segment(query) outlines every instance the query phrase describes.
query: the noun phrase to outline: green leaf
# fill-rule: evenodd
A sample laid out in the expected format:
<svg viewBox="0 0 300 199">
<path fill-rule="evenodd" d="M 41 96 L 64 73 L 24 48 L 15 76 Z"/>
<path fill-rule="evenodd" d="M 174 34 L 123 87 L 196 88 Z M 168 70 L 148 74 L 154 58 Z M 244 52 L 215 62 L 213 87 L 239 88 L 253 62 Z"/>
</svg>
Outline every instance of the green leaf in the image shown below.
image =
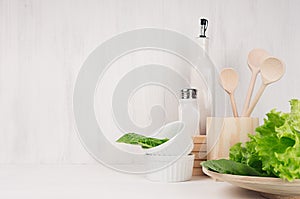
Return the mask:
<svg viewBox="0 0 300 199">
<path fill-rule="evenodd" d="M 256 152 L 256 148 L 255 150 L 256 144 L 253 142 L 249 142 L 251 141 L 244 143 L 245 147 L 241 145 L 243 144 L 242 143 L 238 143 L 231 147 L 229 155 L 231 160 L 247 165 L 263 173 L 262 168 L 262 163 L 257 153 Z M 249 134 L 250 140 L 252 135 L 250 135 Z"/>
<path fill-rule="evenodd" d="M 136 145 L 140 145 L 141 147 L 146 149 L 148 148 L 152 148 L 160 145 L 168 141 L 169 140 L 168 138 L 162 139 L 148 137 L 134 133 L 128 133 L 119 138 L 116 142 L 130 144 Z"/>
<path fill-rule="evenodd" d="M 290 113 L 286 113 L 278 112 L 274 109 L 267 113 L 267 119 L 264 119 L 264 124 L 256 128 L 256 135 L 249 135 L 250 140 L 243 145 L 239 143 L 233 146 L 230 150 L 230 159 L 237 162 L 247 165 L 259 171 L 264 172 L 269 176 L 276 176 L 291 181 L 295 179 L 300 179 L 300 106 L 300 101 L 295 99 L 290 100 L 291 109 Z"/>
<path fill-rule="evenodd" d="M 220 173 L 227 174 L 253 176 L 264 176 L 264 173 L 262 173 L 256 170 L 256 169 L 244 164 L 230 160 L 224 159 L 221 159 L 217 160 L 209 160 L 201 163 L 202 166 L 210 170 Z"/>
</svg>

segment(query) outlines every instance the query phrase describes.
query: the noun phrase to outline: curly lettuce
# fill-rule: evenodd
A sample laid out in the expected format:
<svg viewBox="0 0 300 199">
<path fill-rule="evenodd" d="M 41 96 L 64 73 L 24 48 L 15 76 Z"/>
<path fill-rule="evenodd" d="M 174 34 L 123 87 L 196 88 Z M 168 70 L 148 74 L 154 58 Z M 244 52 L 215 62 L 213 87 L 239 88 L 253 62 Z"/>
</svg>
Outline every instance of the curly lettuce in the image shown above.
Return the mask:
<svg viewBox="0 0 300 199">
<path fill-rule="evenodd" d="M 263 125 L 256 128 L 256 135 L 249 135 L 250 140 L 244 144 L 238 143 L 230 148 L 230 160 L 247 165 L 260 172 L 264 173 L 268 176 L 273 176 L 292 181 L 296 179 L 300 179 L 300 100 L 292 99 L 290 103 L 291 108 L 290 113 L 285 113 L 279 112 L 274 109 L 268 113 Z"/>
</svg>

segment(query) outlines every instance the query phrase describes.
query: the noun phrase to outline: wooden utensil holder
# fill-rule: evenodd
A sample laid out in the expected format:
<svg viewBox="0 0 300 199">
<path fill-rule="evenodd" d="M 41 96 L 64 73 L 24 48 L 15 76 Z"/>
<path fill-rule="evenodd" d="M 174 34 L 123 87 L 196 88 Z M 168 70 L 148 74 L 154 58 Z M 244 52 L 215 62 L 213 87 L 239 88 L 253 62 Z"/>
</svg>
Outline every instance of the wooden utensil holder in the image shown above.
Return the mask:
<svg viewBox="0 0 300 199">
<path fill-rule="evenodd" d="M 224 118 L 208 117 L 206 126 L 207 128 L 207 160 L 226 158 L 224 159 L 229 159 L 229 153 L 230 147 L 239 142 L 244 142 L 249 141 L 248 134 L 254 134 L 256 128 L 259 124 L 259 118 L 241 117 L 228 117 Z"/>
</svg>

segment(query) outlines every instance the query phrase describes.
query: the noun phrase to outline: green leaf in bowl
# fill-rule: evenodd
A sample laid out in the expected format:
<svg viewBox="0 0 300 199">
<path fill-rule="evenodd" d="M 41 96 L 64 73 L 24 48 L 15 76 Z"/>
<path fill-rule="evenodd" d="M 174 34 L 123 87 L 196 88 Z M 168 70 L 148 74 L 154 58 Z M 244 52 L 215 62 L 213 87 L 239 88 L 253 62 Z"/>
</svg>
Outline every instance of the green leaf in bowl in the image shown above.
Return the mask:
<svg viewBox="0 0 300 199">
<path fill-rule="evenodd" d="M 130 144 L 137 145 L 139 145 L 143 148 L 147 149 L 155 147 L 160 145 L 168 141 L 169 140 L 168 138 L 162 139 L 155 138 L 149 137 L 148 137 L 134 133 L 128 133 L 119 138 L 116 142 Z"/>
</svg>

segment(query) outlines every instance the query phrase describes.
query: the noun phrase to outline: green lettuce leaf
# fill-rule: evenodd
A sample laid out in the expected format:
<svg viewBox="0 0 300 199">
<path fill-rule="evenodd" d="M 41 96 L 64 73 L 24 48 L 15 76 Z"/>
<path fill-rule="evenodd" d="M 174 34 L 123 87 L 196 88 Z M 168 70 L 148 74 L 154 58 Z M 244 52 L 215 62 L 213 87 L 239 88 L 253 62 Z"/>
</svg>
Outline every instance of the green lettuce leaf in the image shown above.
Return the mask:
<svg viewBox="0 0 300 199">
<path fill-rule="evenodd" d="M 148 137 L 134 133 L 128 133 L 119 138 L 116 142 L 130 144 L 136 145 L 140 145 L 141 147 L 146 149 L 155 147 L 160 145 L 168 141 L 169 140 L 168 138 L 162 139 Z"/>
<path fill-rule="evenodd" d="M 269 176 L 276 176 L 289 181 L 296 179 L 300 179 L 300 112 L 300 101 L 295 99 L 290 101 L 291 109 L 290 113 L 286 113 L 278 112 L 274 109 L 268 113 L 263 125 L 256 128 L 256 135 L 249 135 L 250 140 L 243 145 L 239 143 L 230 148 L 230 159 L 237 162 L 247 165 L 259 171 L 264 172 Z"/>
<path fill-rule="evenodd" d="M 230 159 L 240 163 L 244 164 L 253 168 L 262 173 L 267 173 L 262 170 L 262 162 L 260 159 L 260 158 L 257 153 L 255 148 L 256 146 L 255 142 L 247 142 L 246 144 L 245 142 L 245 147 L 242 146 L 242 143 L 238 143 L 231 147 L 230 150 Z"/>
<path fill-rule="evenodd" d="M 208 169 L 219 173 L 228 174 L 252 176 L 264 176 L 264 174 L 249 166 L 248 165 L 233 161 L 234 160 L 220 159 L 218 160 L 209 160 L 201 163 L 202 166 Z"/>
</svg>

